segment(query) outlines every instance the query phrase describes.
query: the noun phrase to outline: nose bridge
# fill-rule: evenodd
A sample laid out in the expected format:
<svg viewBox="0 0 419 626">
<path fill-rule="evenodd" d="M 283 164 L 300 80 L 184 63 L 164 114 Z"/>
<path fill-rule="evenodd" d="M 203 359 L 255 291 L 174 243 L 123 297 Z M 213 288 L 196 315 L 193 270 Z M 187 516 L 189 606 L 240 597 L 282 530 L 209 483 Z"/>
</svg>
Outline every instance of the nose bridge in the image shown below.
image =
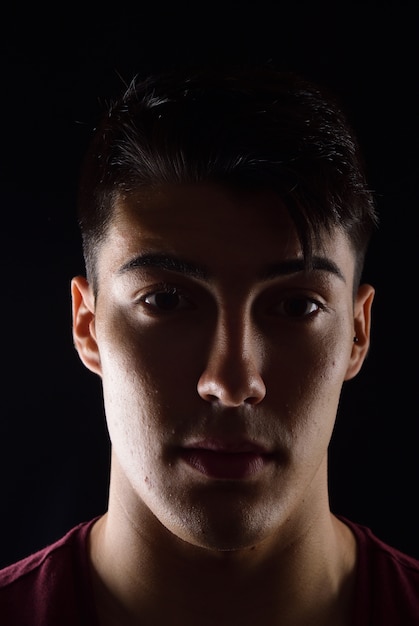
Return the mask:
<svg viewBox="0 0 419 626">
<path fill-rule="evenodd" d="M 237 368 L 252 361 L 256 367 L 257 353 L 256 346 L 257 342 L 255 329 L 248 311 L 228 309 L 224 309 L 220 314 L 218 319 L 213 348 L 214 348 L 215 356 L 228 363 L 233 360 Z"/>
<path fill-rule="evenodd" d="M 262 400 L 266 392 L 265 386 L 261 376 L 262 358 L 262 348 L 261 341 L 251 315 L 250 307 L 225 306 L 219 312 L 209 348 L 206 365 L 198 386 L 199 394 L 209 400 L 216 399 L 226 405 L 237 406 L 243 403 L 256 403 Z"/>
</svg>

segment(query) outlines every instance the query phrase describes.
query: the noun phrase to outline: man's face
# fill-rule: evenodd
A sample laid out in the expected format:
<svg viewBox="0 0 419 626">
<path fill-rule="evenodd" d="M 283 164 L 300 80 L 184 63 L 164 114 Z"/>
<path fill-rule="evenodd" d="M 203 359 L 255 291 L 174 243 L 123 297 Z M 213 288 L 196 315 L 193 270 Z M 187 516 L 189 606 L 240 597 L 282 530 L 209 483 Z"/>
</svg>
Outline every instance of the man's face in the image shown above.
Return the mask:
<svg viewBox="0 0 419 626">
<path fill-rule="evenodd" d="M 271 537 L 290 520 L 305 523 L 327 500 L 327 448 L 331 437 L 343 381 L 356 375 L 368 350 L 369 310 L 374 290 L 364 285 L 353 303 L 354 255 L 340 230 L 333 233 L 316 252 L 313 270 L 304 271 L 298 239 L 293 224 L 277 196 L 267 193 L 235 194 L 214 186 L 170 187 L 121 202 L 98 254 L 98 292 L 95 302 L 91 289 L 82 278 L 73 280 L 75 341 L 84 364 L 102 377 L 106 415 L 113 451 L 113 472 L 118 475 L 120 498 L 128 500 L 140 526 L 144 519 L 156 519 L 180 538 L 194 544 L 217 549 L 237 549 Z"/>
</svg>

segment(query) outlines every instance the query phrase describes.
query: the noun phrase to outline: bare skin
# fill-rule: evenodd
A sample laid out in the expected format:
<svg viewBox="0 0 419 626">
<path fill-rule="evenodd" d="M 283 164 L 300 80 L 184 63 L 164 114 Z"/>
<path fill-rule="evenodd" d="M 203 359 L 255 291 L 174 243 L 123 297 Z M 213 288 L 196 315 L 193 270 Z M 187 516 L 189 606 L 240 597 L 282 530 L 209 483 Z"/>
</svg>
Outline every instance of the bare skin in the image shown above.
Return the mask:
<svg viewBox="0 0 419 626">
<path fill-rule="evenodd" d="M 209 555 L 198 548 L 188 550 L 181 544 L 174 551 L 172 539 L 166 537 L 166 541 L 145 539 L 137 530 L 130 526 L 123 514 L 118 524 L 118 538 L 107 534 L 110 521 L 105 518 L 97 525 L 92 537 L 92 558 L 96 575 L 95 579 L 97 602 L 100 609 L 101 622 L 104 626 L 116 624 L 188 624 L 198 623 L 208 626 L 235 624 L 251 625 L 259 622 L 270 625 L 301 625 L 310 623 L 339 626 L 349 624 L 351 591 L 354 583 L 355 547 L 353 538 L 348 528 L 332 517 L 327 541 L 324 545 L 318 542 L 318 524 L 313 524 L 316 530 L 304 537 L 295 537 L 295 543 L 281 550 L 271 545 L 266 554 L 261 555 L 258 546 L 237 552 L 217 552 Z M 126 522 L 126 535 L 120 532 Z M 127 550 L 128 544 L 135 549 Z M 170 549 L 165 546 L 169 540 Z"/>
<path fill-rule="evenodd" d="M 354 254 L 343 233 L 336 229 L 316 252 L 314 268 L 307 272 L 301 267 L 301 249 L 288 213 L 274 194 L 235 195 L 217 187 L 197 186 L 166 189 L 120 202 L 99 253 L 97 295 L 83 276 L 72 282 L 75 345 L 84 364 L 102 378 L 106 414 L 112 445 L 111 483 L 108 513 L 95 525 L 91 537 L 91 552 L 98 609 L 102 626 L 114 624 L 250 625 L 348 625 L 356 555 L 355 541 L 349 529 L 330 513 L 327 489 L 327 452 L 343 383 L 357 374 L 369 349 L 370 313 L 374 289 L 363 284 L 353 299 Z"/>
</svg>

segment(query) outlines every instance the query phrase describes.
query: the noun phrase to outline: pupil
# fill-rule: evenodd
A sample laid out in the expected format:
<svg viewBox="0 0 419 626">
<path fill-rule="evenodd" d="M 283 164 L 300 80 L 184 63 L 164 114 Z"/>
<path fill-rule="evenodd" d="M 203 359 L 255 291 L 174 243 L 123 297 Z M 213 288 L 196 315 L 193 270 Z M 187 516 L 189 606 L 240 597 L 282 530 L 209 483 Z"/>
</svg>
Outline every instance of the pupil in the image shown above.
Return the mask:
<svg viewBox="0 0 419 626">
<path fill-rule="evenodd" d="M 172 310 L 178 306 L 179 299 L 177 295 L 173 293 L 163 292 L 156 294 L 155 299 L 156 304 L 160 309 L 167 310 Z"/>
<path fill-rule="evenodd" d="M 299 299 L 293 299 L 287 302 L 286 307 L 288 314 L 292 316 L 300 316 L 304 315 L 307 311 L 307 303 L 305 299 L 301 298 Z"/>
</svg>

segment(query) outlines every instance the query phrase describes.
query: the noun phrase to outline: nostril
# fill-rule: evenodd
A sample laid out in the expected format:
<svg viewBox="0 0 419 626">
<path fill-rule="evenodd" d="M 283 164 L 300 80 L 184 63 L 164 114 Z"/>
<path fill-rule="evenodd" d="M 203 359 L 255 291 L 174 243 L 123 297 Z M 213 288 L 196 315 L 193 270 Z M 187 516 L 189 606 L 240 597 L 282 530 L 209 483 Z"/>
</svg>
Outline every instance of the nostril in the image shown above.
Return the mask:
<svg viewBox="0 0 419 626">
<path fill-rule="evenodd" d="M 227 315 L 227 308 L 218 320 L 217 327 L 209 345 L 205 365 L 197 385 L 198 394 L 208 402 L 218 402 L 225 406 L 236 407 L 244 404 L 253 405 L 261 401 L 266 396 L 266 389 L 261 374 L 262 356 L 263 352 L 260 340 L 250 320 L 244 315 L 240 317 L 237 313 L 233 315 Z"/>
<path fill-rule="evenodd" d="M 241 379 L 231 379 L 205 371 L 198 382 L 197 389 L 200 396 L 205 400 L 212 403 L 217 402 L 229 407 L 237 407 L 243 404 L 254 405 L 262 401 L 266 394 L 266 388 L 262 379 L 259 375 L 245 376 Z"/>
<path fill-rule="evenodd" d="M 264 390 L 263 395 L 263 396 L 260 394 L 247 398 L 245 401 L 246 404 L 254 405 L 259 403 L 263 398 L 266 394 L 266 390 Z"/>
</svg>

